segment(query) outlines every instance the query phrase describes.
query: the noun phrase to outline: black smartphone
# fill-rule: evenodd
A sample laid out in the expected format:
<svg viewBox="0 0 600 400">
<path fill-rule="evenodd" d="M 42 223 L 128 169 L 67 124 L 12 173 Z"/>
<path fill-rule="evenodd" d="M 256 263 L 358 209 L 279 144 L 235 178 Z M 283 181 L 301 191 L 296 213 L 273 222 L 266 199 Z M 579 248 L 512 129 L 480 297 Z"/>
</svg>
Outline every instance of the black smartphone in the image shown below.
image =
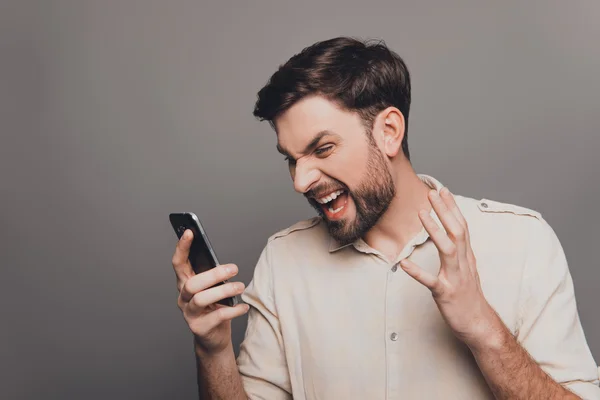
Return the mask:
<svg viewBox="0 0 600 400">
<path fill-rule="evenodd" d="M 190 229 L 193 233 L 193 239 L 188 257 L 193 270 L 197 274 L 207 271 L 219 265 L 215 252 L 211 245 L 207 235 L 199 219 L 194 213 L 188 212 L 182 213 L 173 213 L 169 214 L 169 220 L 179 239 L 181 238 L 186 229 Z M 235 296 L 226 298 L 219 301 L 218 303 L 228 306 L 234 306 L 241 302 L 240 296 Z M 218 283 L 215 286 L 221 285 L 227 282 L 227 280 Z"/>
</svg>

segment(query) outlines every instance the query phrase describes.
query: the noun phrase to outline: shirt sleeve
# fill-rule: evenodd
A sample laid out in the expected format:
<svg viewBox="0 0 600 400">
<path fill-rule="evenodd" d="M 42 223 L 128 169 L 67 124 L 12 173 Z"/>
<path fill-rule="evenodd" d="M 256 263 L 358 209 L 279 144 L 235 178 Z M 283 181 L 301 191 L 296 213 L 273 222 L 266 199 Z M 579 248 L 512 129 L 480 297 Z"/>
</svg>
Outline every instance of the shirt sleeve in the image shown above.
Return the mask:
<svg viewBox="0 0 600 400">
<path fill-rule="evenodd" d="M 553 379 L 584 399 L 600 400 L 599 374 L 597 366 L 587 343 L 578 313 L 574 291 L 574 286 L 563 249 L 554 231 L 544 219 L 540 218 L 529 237 L 532 242 L 525 267 L 521 299 L 521 320 L 517 335 L 517 339 L 544 371 L 550 375 Z"/>
<path fill-rule="evenodd" d="M 238 367 L 247 396 L 250 400 L 261 399 L 267 400 L 292 399 L 289 372 L 287 367 L 281 330 L 273 296 L 272 275 L 269 252 L 269 244 L 267 244 L 260 257 L 255 269 L 253 277 L 242 296 L 242 300 L 250 305 L 247 328 L 244 339 L 241 345 L 237 361 Z"/>
</svg>

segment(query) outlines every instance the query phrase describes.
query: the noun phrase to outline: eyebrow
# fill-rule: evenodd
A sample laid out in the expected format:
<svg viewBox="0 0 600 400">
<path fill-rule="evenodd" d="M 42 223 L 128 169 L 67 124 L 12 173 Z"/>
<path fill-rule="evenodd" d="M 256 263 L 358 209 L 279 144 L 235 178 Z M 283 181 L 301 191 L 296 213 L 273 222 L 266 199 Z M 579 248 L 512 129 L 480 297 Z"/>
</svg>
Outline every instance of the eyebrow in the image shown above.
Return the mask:
<svg viewBox="0 0 600 400">
<path fill-rule="evenodd" d="M 304 149 L 300 154 L 306 154 L 315 149 L 323 138 L 327 136 L 339 136 L 328 130 L 323 130 L 318 132 L 310 142 Z M 291 157 L 291 155 L 277 143 L 277 149 L 279 153 L 286 156 Z"/>
</svg>

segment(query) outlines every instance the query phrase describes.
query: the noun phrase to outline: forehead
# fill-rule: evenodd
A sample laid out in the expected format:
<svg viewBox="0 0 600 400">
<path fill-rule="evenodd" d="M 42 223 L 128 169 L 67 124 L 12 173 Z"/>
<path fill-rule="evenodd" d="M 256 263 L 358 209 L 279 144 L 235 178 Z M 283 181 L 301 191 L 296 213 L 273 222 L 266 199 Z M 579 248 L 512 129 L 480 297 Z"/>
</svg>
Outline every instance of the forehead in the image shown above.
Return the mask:
<svg viewBox="0 0 600 400">
<path fill-rule="evenodd" d="M 318 133 L 322 131 L 329 131 L 345 138 L 363 129 L 362 123 L 358 114 L 341 109 L 337 104 L 321 96 L 312 96 L 301 99 L 277 118 L 275 122 L 279 146 L 286 148 L 292 148 L 305 145 L 307 141 L 309 141 Z"/>
</svg>

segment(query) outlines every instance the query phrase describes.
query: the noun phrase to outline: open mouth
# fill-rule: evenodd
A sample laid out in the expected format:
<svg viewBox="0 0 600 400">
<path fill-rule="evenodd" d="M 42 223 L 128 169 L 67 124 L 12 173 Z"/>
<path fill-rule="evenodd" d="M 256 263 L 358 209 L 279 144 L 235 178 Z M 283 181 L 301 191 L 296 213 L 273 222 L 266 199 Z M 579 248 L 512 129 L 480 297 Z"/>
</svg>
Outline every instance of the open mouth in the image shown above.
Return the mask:
<svg viewBox="0 0 600 400">
<path fill-rule="evenodd" d="M 348 200 L 348 194 L 345 190 L 341 189 L 330 193 L 328 195 L 315 199 L 319 204 L 324 212 L 328 218 L 333 219 L 341 217 L 346 207 Z"/>
</svg>

